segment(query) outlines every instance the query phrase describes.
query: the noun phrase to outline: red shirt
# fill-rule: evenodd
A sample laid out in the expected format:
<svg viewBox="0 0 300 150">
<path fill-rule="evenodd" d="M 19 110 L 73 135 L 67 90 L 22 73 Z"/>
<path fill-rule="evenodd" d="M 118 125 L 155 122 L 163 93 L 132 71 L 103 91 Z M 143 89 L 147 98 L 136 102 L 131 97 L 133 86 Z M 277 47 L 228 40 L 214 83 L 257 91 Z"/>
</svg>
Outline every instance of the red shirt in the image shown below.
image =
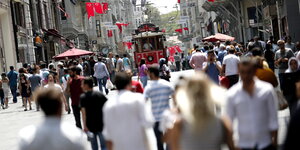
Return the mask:
<svg viewBox="0 0 300 150">
<path fill-rule="evenodd" d="M 132 92 L 141 93 L 143 94 L 144 90 L 140 82 L 136 81 L 132 81 L 132 89 L 131 90 Z"/>
<path fill-rule="evenodd" d="M 80 99 L 80 95 L 84 92 L 83 91 L 81 87 L 82 80 L 85 79 L 81 76 L 80 76 L 76 79 L 71 79 L 70 84 L 70 92 L 72 104 L 70 105 L 75 106 L 79 106 Z"/>
</svg>

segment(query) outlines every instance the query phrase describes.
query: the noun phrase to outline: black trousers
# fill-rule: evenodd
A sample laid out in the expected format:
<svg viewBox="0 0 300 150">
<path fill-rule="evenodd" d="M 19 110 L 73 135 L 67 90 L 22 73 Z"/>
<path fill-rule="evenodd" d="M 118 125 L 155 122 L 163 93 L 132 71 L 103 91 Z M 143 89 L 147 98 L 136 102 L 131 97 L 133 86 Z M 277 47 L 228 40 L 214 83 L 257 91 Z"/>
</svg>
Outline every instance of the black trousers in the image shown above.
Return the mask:
<svg viewBox="0 0 300 150">
<path fill-rule="evenodd" d="M 156 137 L 157 143 L 157 150 L 164 150 L 162 139 L 163 134 L 159 129 L 159 122 L 156 122 L 154 128 L 154 132 Z"/>
<path fill-rule="evenodd" d="M 80 108 L 79 106 L 73 105 L 72 106 L 73 114 L 75 118 L 76 126 L 81 129 L 82 129 L 81 121 Z"/>
<path fill-rule="evenodd" d="M 180 71 L 181 69 L 180 70 L 181 64 L 181 62 L 179 61 L 174 63 L 176 64 L 176 71 Z"/>
<path fill-rule="evenodd" d="M 228 78 L 229 82 L 230 82 L 229 87 L 230 88 L 234 85 L 239 81 L 239 75 L 233 75 L 229 76 L 225 76 Z"/>
<path fill-rule="evenodd" d="M 270 145 L 264 148 L 260 149 L 256 148 L 258 147 L 254 148 L 241 148 L 241 150 L 276 150 L 276 148 L 272 145 Z"/>
</svg>

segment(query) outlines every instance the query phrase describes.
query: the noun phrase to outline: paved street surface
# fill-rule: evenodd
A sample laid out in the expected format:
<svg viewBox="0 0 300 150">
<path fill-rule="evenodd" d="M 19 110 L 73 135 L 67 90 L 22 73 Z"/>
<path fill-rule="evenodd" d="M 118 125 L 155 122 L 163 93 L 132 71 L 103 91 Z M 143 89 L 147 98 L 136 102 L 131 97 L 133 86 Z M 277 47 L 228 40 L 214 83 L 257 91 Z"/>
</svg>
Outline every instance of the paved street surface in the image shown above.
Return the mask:
<svg viewBox="0 0 300 150">
<path fill-rule="evenodd" d="M 24 108 L 22 107 L 22 103 L 20 97 L 17 104 L 9 104 L 9 108 L 5 110 L 0 109 L 0 149 L 3 150 L 17 150 L 18 144 L 17 146 L 18 140 L 18 138 L 17 140 L 19 130 L 26 126 L 34 124 L 37 124 L 41 122 L 43 118 L 43 116 L 42 112 L 37 112 L 35 108 L 35 105 L 33 105 L 33 110 L 31 111 L 24 112 Z M 282 143 L 285 134 L 287 122 L 289 117 L 289 112 L 287 111 L 281 111 L 283 112 L 279 112 L 279 120 L 280 124 L 279 137 L 279 143 Z M 195 72 L 191 70 L 187 71 L 185 71 L 174 73 L 172 73 L 172 78 L 171 80 L 172 84 L 175 84 L 178 77 L 182 75 L 191 75 Z M 75 125 L 74 119 L 72 114 L 69 115 L 65 113 L 63 116 L 63 120 Z M 111 91 L 108 96 L 108 99 L 116 94 L 116 91 Z M 94 88 L 98 90 L 97 86 Z M 133 78 L 136 79 L 136 77 Z"/>
</svg>

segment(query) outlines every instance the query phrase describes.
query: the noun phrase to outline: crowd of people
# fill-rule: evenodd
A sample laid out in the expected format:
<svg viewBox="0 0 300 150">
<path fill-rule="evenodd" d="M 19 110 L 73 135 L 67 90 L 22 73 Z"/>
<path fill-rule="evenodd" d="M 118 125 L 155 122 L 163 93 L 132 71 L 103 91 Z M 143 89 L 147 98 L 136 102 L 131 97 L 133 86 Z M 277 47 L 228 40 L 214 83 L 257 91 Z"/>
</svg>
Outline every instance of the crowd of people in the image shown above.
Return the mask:
<svg viewBox="0 0 300 150">
<path fill-rule="evenodd" d="M 287 150 L 300 148 L 297 143 L 300 133 L 298 127 L 300 119 L 298 104 L 300 97 L 300 64 L 300 43 L 292 44 L 290 36 L 275 43 L 272 37 L 266 42 L 260 41 L 257 36 L 245 47 L 237 43 L 228 41 L 223 43 L 218 41 L 214 44 L 204 43 L 203 47 L 195 46 L 193 51 L 185 60 L 185 64 L 194 69 L 196 74 L 188 77 L 181 77 L 175 87 L 171 86 L 170 80 L 172 71 L 168 59 L 163 58 L 159 60 L 159 64 L 147 65 L 145 59 L 141 59 L 137 68 L 137 81 L 133 80 L 133 64 L 126 54 L 121 57 L 110 52 L 107 56 L 99 56 L 96 61 L 94 57 L 69 60 L 46 64 L 42 62 L 38 65 L 25 65 L 17 71 L 12 65 L 9 72 L 1 75 L 0 89 L 1 103 L 3 110 L 8 108 L 9 95 L 11 91 L 13 103 L 17 103 L 17 94 L 21 94 L 24 111 L 33 110 L 31 102 L 35 101 L 37 111 L 42 110 L 45 115 L 45 121 L 39 125 L 27 127 L 21 130 L 20 135 L 19 148 L 23 150 L 46 149 L 84 149 L 121 150 L 214 150 L 220 150 L 223 144 L 227 145 L 230 150 L 278 150 L 277 138 L 279 125 L 277 112 L 288 107 L 291 115 L 291 119 L 285 142 L 282 148 Z M 75 126 L 61 122 L 61 118 L 64 111 L 74 114 Z M 175 59 L 175 70 L 180 71 L 182 65 L 180 54 L 177 53 Z M 109 98 L 107 96 L 111 90 L 118 90 L 117 94 Z M 107 82 L 112 82 L 114 88 L 108 88 Z M 238 130 L 233 129 L 233 124 L 236 120 Z M 238 139 L 233 139 L 233 134 L 238 134 Z M 99 91 L 94 89 L 97 84 Z M 87 146 L 89 141 L 91 146 Z M 224 105 L 219 103 L 223 101 Z"/>
</svg>

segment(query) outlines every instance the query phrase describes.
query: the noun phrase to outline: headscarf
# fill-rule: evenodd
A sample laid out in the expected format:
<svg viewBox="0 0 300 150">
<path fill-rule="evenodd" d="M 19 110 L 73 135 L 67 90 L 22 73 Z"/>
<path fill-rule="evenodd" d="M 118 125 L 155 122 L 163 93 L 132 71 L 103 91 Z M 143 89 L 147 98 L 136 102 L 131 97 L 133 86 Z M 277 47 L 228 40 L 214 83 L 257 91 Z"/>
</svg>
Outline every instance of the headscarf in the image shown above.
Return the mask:
<svg viewBox="0 0 300 150">
<path fill-rule="evenodd" d="M 298 68 L 297 66 L 298 69 L 296 70 L 299 70 L 299 63 L 298 59 L 297 59 L 294 57 L 293 57 L 289 59 L 288 64 L 288 68 L 285 73 L 292 73 L 296 71 L 292 71 L 291 65 L 290 64 L 292 60 L 293 62 L 293 60 L 297 62 Z"/>
</svg>

